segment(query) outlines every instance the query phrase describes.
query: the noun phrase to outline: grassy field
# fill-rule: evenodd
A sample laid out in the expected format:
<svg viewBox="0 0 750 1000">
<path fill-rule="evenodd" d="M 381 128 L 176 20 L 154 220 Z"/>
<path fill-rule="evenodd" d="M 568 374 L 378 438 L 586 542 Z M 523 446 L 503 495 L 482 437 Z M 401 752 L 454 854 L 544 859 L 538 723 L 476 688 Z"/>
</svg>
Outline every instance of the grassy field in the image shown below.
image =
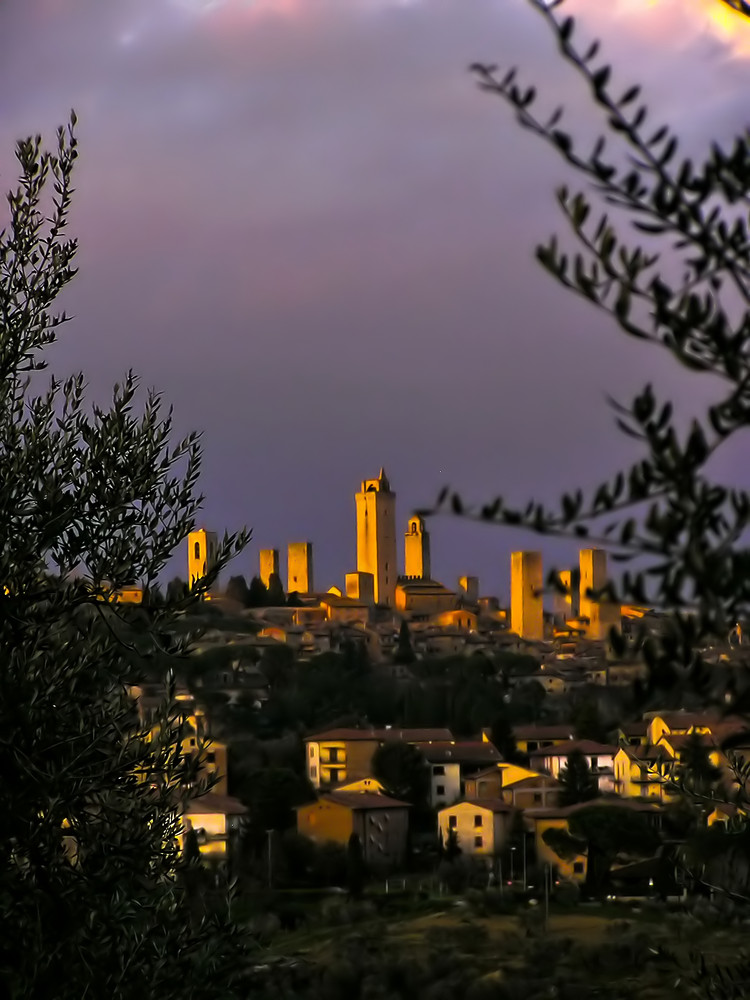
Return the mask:
<svg viewBox="0 0 750 1000">
<path fill-rule="evenodd" d="M 685 998 L 686 980 L 697 967 L 695 957 L 701 954 L 708 961 L 735 959 L 738 948 L 746 945 L 746 928 L 709 927 L 686 915 L 645 907 L 638 912 L 623 906 L 607 905 L 591 910 L 553 910 L 545 927 L 542 913 L 525 908 L 512 915 L 478 915 L 450 900 L 431 900 L 432 912 L 411 913 L 363 911 L 361 918 L 351 922 L 303 927 L 296 931 L 277 934 L 265 952 L 269 957 L 296 956 L 320 968 L 335 964 L 349 948 L 373 948 L 393 961 L 403 960 L 434 963 L 436 956 L 459 955 L 470 962 L 480 978 L 495 982 L 527 977 L 530 971 L 543 976 L 570 975 L 601 991 L 593 995 L 608 996 L 612 983 L 626 995 L 637 995 L 640 1000 Z"/>
</svg>

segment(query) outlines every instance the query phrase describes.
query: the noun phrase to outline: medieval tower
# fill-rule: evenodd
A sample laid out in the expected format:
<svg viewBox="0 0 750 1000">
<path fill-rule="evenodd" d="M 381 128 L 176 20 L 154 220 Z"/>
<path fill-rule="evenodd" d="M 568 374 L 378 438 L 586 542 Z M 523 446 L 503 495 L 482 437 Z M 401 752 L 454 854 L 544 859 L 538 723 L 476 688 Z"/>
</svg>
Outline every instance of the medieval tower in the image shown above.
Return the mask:
<svg viewBox="0 0 750 1000">
<path fill-rule="evenodd" d="M 189 533 L 188 540 L 188 580 L 191 587 L 212 569 L 216 559 L 218 548 L 218 541 L 216 533 L 207 531 L 203 528 Z"/>
<path fill-rule="evenodd" d="M 431 579 L 430 552 L 430 543 L 429 534 L 422 518 L 416 515 L 410 518 L 405 536 L 404 549 L 405 558 L 404 565 L 404 576 L 408 579 Z"/>
<path fill-rule="evenodd" d="M 374 597 L 376 603 L 390 606 L 394 606 L 395 590 L 398 575 L 395 518 L 395 505 L 396 495 L 392 491 L 385 472 L 381 467 L 378 479 L 362 481 L 361 490 L 356 495 L 357 541 L 357 572 L 372 574 L 374 581 Z"/>
</svg>

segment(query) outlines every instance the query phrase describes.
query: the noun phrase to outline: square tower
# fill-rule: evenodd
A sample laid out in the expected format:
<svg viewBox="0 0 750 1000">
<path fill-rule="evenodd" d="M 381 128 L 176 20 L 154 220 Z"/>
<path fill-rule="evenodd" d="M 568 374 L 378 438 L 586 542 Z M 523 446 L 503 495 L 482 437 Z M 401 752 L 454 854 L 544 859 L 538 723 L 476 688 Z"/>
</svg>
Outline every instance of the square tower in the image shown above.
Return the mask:
<svg viewBox="0 0 750 1000">
<path fill-rule="evenodd" d="M 263 584 L 268 588 L 272 574 L 279 575 L 279 551 L 276 549 L 268 549 L 264 550 L 260 550 L 259 561 L 260 578 Z"/>
<path fill-rule="evenodd" d="M 606 639 L 612 627 L 619 627 L 621 623 L 621 608 L 607 599 L 595 600 L 586 595 L 588 591 L 598 591 L 604 588 L 608 582 L 607 559 L 606 551 L 601 549 L 586 549 L 580 551 L 580 616 L 589 620 L 587 635 L 590 639 L 601 640 Z"/>
<path fill-rule="evenodd" d="M 374 594 L 374 578 L 372 574 L 359 572 L 345 574 L 345 586 L 346 596 L 348 597 L 371 605 L 375 603 Z"/>
<path fill-rule="evenodd" d="M 205 576 L 214 567 L 218 549 L 218 543 L 217 534 L 200 528 L 189 533 L 188 538 L 188 579 L 190 587 Z"/>
<path fill-rule="evenodd" d="M 395 506 L 396 494 L 392 492 L 385 471 L 381 468 L 378 479 L 362 481 L 360 492 L 356 493 L 357 543 L 357 572 L 370 573 L 374 576 L 374 597 L 377 604 L 393 607 L 398 574 L 395 523 Z"/>
<path fill-rule="evenodd" d="M 558 573 L 561 582 L 565 588 L 566 593 L 554 592 L 554 612 L 557 623 L 562 624 L 569 620 L 578 618 L 579 614 L 580 594 L 580 573 L 577 568 L 572 570 L 563 570 Z"/>
<path fill-rule="evenodd" d="M 524 639 L 540 640 L 544 639 L 542 556 L 540 552 L 530 552 L 523 551 L 511 553 L 511 630 Z"/>
<path fill-rule="evenodd" d="M 602 589 L 607 584 L 607 557 L 606 550 L 592 548 L 580 550 L 579 555 L 580 577 L 580 616 L 591 620 L 593 610 L 592 605 L 596 603 L 589 595 L 589 591 L 596 591 Z"/>
<path fill-rule="evenodd" d="M 308 594 L 314 590 L 313 575 L 313 561 L 312 542 L 299 542 L 297 543 L 289 543 L 287 565 L 288 572 L 287 585 L 287 593 Z"/>
<path fill-rule="evenodd" d="M 467 603 L 474 605 L 478 603 L 479 597 L 479 581 L 477 576 L 463 576 L 459 578 L 459 590 L 461 595 Z"/>
<path fill-rule="evenodd" d="M 404 576 L 409 579 L 430 579 L 431 575 L 430 556 L 430 541 L 429 534 L 421 517 L 415 515 L 409 520 L 404 543 L 405 558 L 404 567 Z"/>
</svg>

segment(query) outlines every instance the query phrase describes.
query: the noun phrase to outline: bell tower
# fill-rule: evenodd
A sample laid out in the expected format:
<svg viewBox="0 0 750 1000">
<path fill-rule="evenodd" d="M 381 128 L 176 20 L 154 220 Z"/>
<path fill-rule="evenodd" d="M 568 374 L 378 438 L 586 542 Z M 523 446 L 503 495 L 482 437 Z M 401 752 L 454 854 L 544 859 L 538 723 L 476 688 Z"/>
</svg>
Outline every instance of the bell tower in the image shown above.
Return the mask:
<svg viewBox="0 0 750 1000">
<path fill-rule="evenodd" d="M 429 534 L 421 517 L 416 515 L 410 518 L 405 536 L 404 547 L 405 558 L 404 567 L 404 576 L 408 579 L 430 579 L 431 574 L 430 557 L 430 541 Z"/>
</svg>

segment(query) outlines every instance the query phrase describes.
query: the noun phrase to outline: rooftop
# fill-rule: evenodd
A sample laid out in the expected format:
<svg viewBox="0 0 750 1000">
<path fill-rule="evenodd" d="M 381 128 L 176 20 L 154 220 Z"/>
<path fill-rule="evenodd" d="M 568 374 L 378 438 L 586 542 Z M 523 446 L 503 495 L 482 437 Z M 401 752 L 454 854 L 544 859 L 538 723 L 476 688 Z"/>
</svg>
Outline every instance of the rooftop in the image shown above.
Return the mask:
<svg viewBox="0 0 750 1000">
<path fill-rule="evenodd" d="M 410 804 L 399 800 L 394 799 L 382 794 L 370 792 L 344 791 L 334 791 L 321 796 L 319 800 L 326 801 L 345 806 L 353 810 L 365 810 L 399 808 L 410 808 Z"/>
<path fill-rule="evenodd" d="M 619 748 L 613 745 L 603 744 L 588 740 L 569 740 L 560 745 L 542 748 L 531 753 L 529 757 L 544 757 L 569 756 L 574 750 L 578 750 L 582 753 L 588 755 L 598 754 L 605 755 L 613 755 L 617 752 Z"/>
</svg>

